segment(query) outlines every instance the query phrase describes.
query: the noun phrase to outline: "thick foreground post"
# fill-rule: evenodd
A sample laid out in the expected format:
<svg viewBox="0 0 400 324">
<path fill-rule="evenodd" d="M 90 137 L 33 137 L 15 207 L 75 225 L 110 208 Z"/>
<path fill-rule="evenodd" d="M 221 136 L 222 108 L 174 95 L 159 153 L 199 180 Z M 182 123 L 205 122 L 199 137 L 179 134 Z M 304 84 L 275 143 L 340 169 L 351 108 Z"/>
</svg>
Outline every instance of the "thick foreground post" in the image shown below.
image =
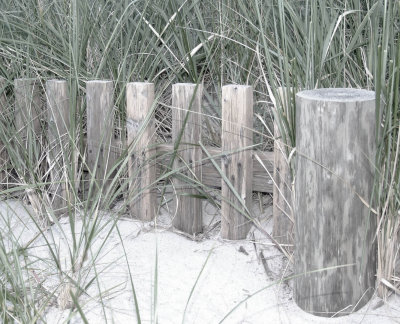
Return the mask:
<svg viewBox="0 0 400 324">
<path fill-rule="evenodd" d="M 174 184 L 176 191 L 176 214 L 173 221 L 174 227 L 189 234 L 193 234 L 202 232 L 202 201 L 194 196 L 198 194 L 194 182 L 201 182 L 201 166 L 202 152 L 198 142 L 201 140 L 201 108 L 202 86 L 194 84 L 182 84 L 174 84 L 172 88 L 172 139 L 175 145 L 179 142 L 178 151 L 174 161 L 173 168 L 182 174 L 178 177 L 174 177 Z"/>
<path fill-rule="evenodd" d="M 50 80 L 46 82 L 46 90 L 48 121 L 48 126 L 49 158 L 51 181 L 50 191 L 52 195 L 51 199 L 54 212 L 58 214 L 65 212 L 68 203 L 67 190 L 68 179 L 67 175 L 69 172 L 64 168 L 71 164 L 69 161 L 70 157 L 69 150 L 69 137 L 68 132 L 70 125 L 70 103 L 67 80 Z"/>
<path fill-rule="evenodd" d="M 251 208 L 252 198 L 252 186 L 253 166 L 252 153 L 253 135 L 252 131 L 253 119 L 253 95 L 251 86 L 235 85 L 227 85 L 222 88 L 222 152 L 227 155 L 222 159 L 222 170 L 226 177 L 228 182 L 222 179 L 221 186 L 222 191 L 221 212 L 221 237 L 225 239 L 234 240 L 245 239 L 251 226 L 251 222 L 249 212 Z"/>
<path fill-rule="evenodd" d="M 106 193 L 111 179 L 106 177 L 111 168 L 114 161 L 112 149 L 112 145 L 114 142 L 113 117 L 113 99 L 114 87 L 112 81 L 94 80 L 96 81 L 87 81 L 86 86 L 87 114 L 87 135 L 88 157 L 88 167 L 91 172 L 95 173 L 96 184 L 101 188 L 103 187 L 102 193 Z"/>
<path fill-rule="evenodd" d="M 376 221 L 374 216 L 360 198 L 369 203 L 373 188 L 373 167 L 375 152 L 375 94 L 371 91 L 352 89 L 320 89 L 308 91 L 302 91 L 296 95 L 296 139 L 297 155 L 295 195 L 296 230 L 295 273 L 300 276 L 295 279 L 295 301 L 303 310 L 320 316 L 345 315 L 364 306 L 374 293 L 376 265 L 376 247 L 373 242 L 376 229 Z"/>
<path fill-rule="evenodd" d="M 134 83 L 128 83 L 126 88 L 127 108 L 127 123 L 128 149 L 131 150 L 130 146 L 135 142 L 135 145 L 129 159 L 130 197 L 139 193 L 138 197 L 130 201 L 130 214 L 134 217 L 144 221 L 150 221 L 155 217 L 156 207 L 156 195 L 153 188 L 155 183 L 156 177 L 155 150 L 151 151 L 149 146 L 154 142 L 155 132 L 154 120 L 152 111 L 154 100 L 154 83 L 142 83 L 136 82 Z"/>
<path fill-rule="evenodd" d="M 292 208 L 292 176 L 286 153 L 288 149 L 281 137 L 278 121 L 274 121 L 274 170 L 273 175 L 275 184 L 273 188 L 273 237 L 281 244 L 286 244 L 293 245 L 294 241 L 294 226 Z M 283 105 L 282 110 L 288 111 L 287 88 L 278 88 L 278 94 Z"/>
</svg>

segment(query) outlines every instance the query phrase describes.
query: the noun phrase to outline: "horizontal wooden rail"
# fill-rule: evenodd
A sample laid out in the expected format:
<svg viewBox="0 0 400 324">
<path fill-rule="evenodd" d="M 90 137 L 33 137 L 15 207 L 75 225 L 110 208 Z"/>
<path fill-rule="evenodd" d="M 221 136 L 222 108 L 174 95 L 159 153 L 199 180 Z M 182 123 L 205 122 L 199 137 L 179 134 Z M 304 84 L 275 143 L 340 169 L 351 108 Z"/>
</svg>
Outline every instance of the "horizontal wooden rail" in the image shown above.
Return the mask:
<svg viewBox="0 0 400 324">
<path fill-rule="evenodd" d="M 273 169 L 274 153 L 265 151 L 253 151 L 253 191 L 257 191 L 267 193 L 272 193 L 273 189 L 273 184 L 272 180 L 268 174 L 273 175 Z M 211 161 L 207 157 L 205 153 L 203 153 L 203 158 L 204 162 L 202 166 L 202 183 L 205 185 L 217 188 L 221 188 L 221 176 L 217 169 L 213 165 Z M 161 166 L 168 166 L 171 156 L 167 153 L 172 153 L 174 149 L 173 144 L 166 143 L 166 144 L 157 144 L 157 156 L 159 156 L 159 160 L 157 161 L 157 165 Z M 222 153 L 221 148 L 210 147 L 206 147 L 208 152 L 211 156 L 215 157 L 214 161 L 219 165 L 221 165 L 221 159 Z M 261 165 L 259 161 L 254 157 L 257 154 L 264 166 Z M 157 170 L 157 174 L 160 175 L 160 166 Z M 268 169 L 268 172 L 264 169 Z"/>
<path fill-rule="evenodd" d="M 253 178 L 252 183 L 254 191 L 266 193 L 273 193 L 273 182 L 270 176 L 273 176 L 274 162 L 274 152 L 253 150 Z M 205 153 L 203 153 L 202 158 L 204 162 L 202 164 L 202 183 L 207 186 L 218 188 L 220 188 L 222 179 L 220 174 Z M 157 176 L 160 176 L 161 170 L 168 167 L 175 146 L 171 143 L 158 143 L 156 146 L 156 155 L 153 150 L 153 156 L 157 155 Z M 217 165 L 221 165 L 221 160 L 222 152 L 221 148 L 206 146 L 207 151 L 213 158 Z M 111 150 L 117 157 L 122 153 L 122 144 L 118 141 Z M 262 165 L 256 157 L 256 155 L 261 159 Z M 84 146 L 86 143 L 86 136 L 84 139 Z"/>
</svg>

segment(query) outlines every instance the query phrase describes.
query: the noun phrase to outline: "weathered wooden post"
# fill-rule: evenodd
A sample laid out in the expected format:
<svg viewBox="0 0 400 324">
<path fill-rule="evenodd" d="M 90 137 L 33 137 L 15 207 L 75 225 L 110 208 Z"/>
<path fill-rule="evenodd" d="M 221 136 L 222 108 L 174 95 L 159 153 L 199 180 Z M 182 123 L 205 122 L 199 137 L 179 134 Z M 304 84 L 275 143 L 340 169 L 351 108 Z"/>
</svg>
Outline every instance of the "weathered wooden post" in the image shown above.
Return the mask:
<svg viewBox="0 0 400 324">
<path fill-rule="evenodd" d="M 274 171 L 273 175 L 274 179 L 273 194 L 273 237 L 281 244 L 286 244 L 293 245 L 294 241 L 293 238 L 294 226 L 292 208 L 292 179 L 291 172 L 286 153 L 287 149 L 286 144 L 282 139 L 277 121 L 274 121 Z M 287 93 L 286 88 L 280 87 L 278 91 L 279 98 L 283 105 L 282 109 L 286 111 L 288 110 Z"/>
<path fill-rule="evenodd" d="M 175 146 L 179 140 L 178 152 L 173 164 L 173 168 L 181 173 L 186 179 L 175 177 L 173 181 L 176 189 L 176 214 L 173 221 L 174 227 L 189 234 L 193 234 L 202 232 L 202 201 L 194 196 L 199 193 L 192 183 L 188 183 L 190 178 L 196 181 L 201 181 L 201 167 L 202 151 L 198 144 L 201 139 L 201 107 L 202 85 L 179 83 L 172 86 L 172 139 Z"/>
<path fill-rule="evenodd" d="M 130 212 L 133 217 L 146 221 L 150 221 L 155 217 L 156 209 L 156 196 L 153 188 L 156 178 L 156 170 L 155 157 L 152 161 L 152 156 L 155 156 L 155 152 L 151 150 L 150 146 L 154 142 L 155 130 L 153 114 L 154 94 L 154 83 L 144 83 L 136 82 L 134 83 L 128 83 L 126 88 L 127 108 L 127 121 L 128 151 L 135 140 L 136 140 L 133 150 L 129 157 L 130 196 L 136 192 L 141 194 L 130 203 Z"/>
<path fill-rule="evenodd" d="M 42 151 L 42 129 L 40 120 L 43 116 L 44 111 L 42 103 L 42 89 L 39 80 L 30 78 L 14 79 L 15 108 L 15 119 L 16 135 L 14 140 L 18 144 L 21 158 L 23 159 L 27 168 L 23 170 L 19 170 L 19 176 L 28 184 L 34 184 L 41 180 L 40 172 L 41 168 L 40 164 Z M 38 190 L 30 189 L 26 191 L 33 208 L 38 215 L 42 216 L 44 212 L 42 196 Z"/>
<path fill-rule="evenodd" d="M 8 175 L 7 177 L 8 172 L 7 168 L 8 162 L 8 158 L 5 146 L 2 142 L 0 137 L 0 191 L 6 189 L 7 185 Z M 5 126 L 5 115 L 7 107 L 7 99 L 5 94 L 6 80 L 0 76 L 0 128 Z"/>
<path fill-rule="evenodd" d="M 299 92 L 296 96 L 296 145 L 297 151 L 295 197 L 296 229 L 295 242 L 295 273 L 300 276 L 295 279 L 295 301 L 305 311 L 321 316 L 343 315 L 363 307 L 373 294 L 375 286 L 376 258 L 376 247 L 373 236 L 376 232 L 376 221 L 365 202 L 369 202 L 373 188 L 373 167 L 375 151 L 375 93 L 370 91 L 353 89 L 319 89 Z"/>
<path fill-rule="evenodd" d="M 50 168 L 51 182 L 50 191 L 52 195 L 51 200 L 54 213 L 59 214 L 65 212 L 68 204 L 67 190 L 68 180 L 67 175 L 69 171 L 64 168 L 71 163 L 69 161 L 70 156 L 68 148 L 69 146 L 69 135 L 68 131 L 70 126 L 70 101 L 67 81 L 63 80 L 48 80 L 46 84 L 47 112 L 48 120 L 48 140 L 49 148 L 48 155 Z"/>
<path fill-rule="evenodd" d="M 19 137 L 22 141 L 21 145 L 27 149 L 29 154 L 33 154 L 38 158 L 39 152 L 37 151 L 31 151 L 31 148 L 26 145 L 31 144 L 36 144 L 39 140 L 39 138 L 42 134 L 40 120 L 43 113 L 43 108 L 41 100 L 42 89 L 41 91 L 39 80 L 35 79 L 28 78 L 24 79 L 14 79 L 15 103 L 15 124 Z M 32 161 L 32 155 L 28 156 Z M 40 146 L 36 147 L 40 149 Z"/>
<path fill-rule="evenodd" d="M 221 233 L 221 238 L 233 240 L 245 239 L 252 224 L 249 213 L 252 201 L 252 184 L 253 166 L 252 153 L 253 135 L 252 131 L 253 121 L 253 95 L 251 86 L 237 85 L 227 85 L 222 88 L 222 152 L 227 155 L 222 159 L 222 170 L 229 182 L 229 183 L 222 179 Z"/>
<path fill-rule="evenodd" d="M 89 170 L 95 173 L 96 184 L 101 188 L 103 188 L 102 193 L 106 192 L 112 179 L 106 177 L 112 166 L 114 160 L 113 156 L 112 147 L 114 143 L 113 114 L 113 98 L 114 88 L 113 81 L 95 80 L 86 82 L 87 118 L 87 129 L 88 165 Z"/>
</svg>

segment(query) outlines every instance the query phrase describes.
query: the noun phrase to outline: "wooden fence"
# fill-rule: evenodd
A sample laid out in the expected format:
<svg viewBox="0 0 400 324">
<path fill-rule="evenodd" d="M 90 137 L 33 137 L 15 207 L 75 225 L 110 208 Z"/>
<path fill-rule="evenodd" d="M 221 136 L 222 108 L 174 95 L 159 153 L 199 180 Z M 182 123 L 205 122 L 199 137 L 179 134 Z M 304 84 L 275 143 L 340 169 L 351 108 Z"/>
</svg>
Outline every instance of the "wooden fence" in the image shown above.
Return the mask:
<svg viewBox="0 0 400 324">
<path fill-rule="evenodd" d="M 154 190 L 157 177 L 167 165 L 172 170 L 180 169 L 179 176 L 173 176 L 173 183 L 177 193 L 176 214 L 173 225 L 177 228 L 192 235 L 202 231 L 202 209 L 201 200 L 195 197 L 199 192 L 196 183 L 221 188 L 222 220 L 222 237 L 228 239 L 242 239 L 246 237 L 251 223 L 249 219 L 252 191 L 272 192 L 273 182 L 268 175 L 273 173 L 273 152 L 253 151 L 252 123 L 253 119 L 253 94 L 251 86 L 229 85 L 222 87 L 222 147 L 218 148 L 201 145 L 202 111 L 202 86 L 194 84 L 174 84 L 172 88 L 172 143 L 156 144 L 154 115 L 155 101 L 155 90 L 153 84 L 135 82 L 126 84 L 126 118 L 127 148 L 134 146 L 128 158 L 128 171 L 131 191 L 142 192 L 136 200 L 130 202 L 130 214 L 134 217 L 147 222 L 155 217 L 156 197 Z M 39 139 L 40 127 L 40 114 L 46 118 L 48 128 L 47 132 L 48 148 L 47 157 L 50 167 L 51 184 L 50 189 L 52 205 L 57 212 L 63 213 L 71 201 L 65 174 L 65 165 L 72 163 L 77 165 L 76 157 L 69 161 L 71 151 L 69 146 L 71 123 L 70 100 L 67 80 L 48 80 L 45 85 L 46 110 L 40 106 L 40 86 L 36 79 L 19 79 L 14 81 L 15 107 L 15 125 L 17 134 L 30 130 L 20 138 L 26 141 L 33 136 Z M 110 173 L 122 150 L 115 147 L 121 146 L 114 135 L 113 117 L 114 101 L 114 85 L 112 81 L 97 80 L 86 82 L 87 134 L 85 140 L 87 152 L 86 167 L 98 180 L 97 185 L 105 190 L 111 182 Z"/>
<path fill-rule="evenodd" d="M 121 149 L 114 132 L 113 118 L 114 100 L 114 86 L 112 81 L 91 81 L 86 83 L 87 134 L 85 143 L 87 158 L 83 160 L 95 183 L 96 203 L 100 200 L 99 195 L 113 183 L 112 177 L 122 159 L 128 166 L 128 194 L 129 204 L 131 216 L 147 222 L 155 217 L 157 175 L 171 176 L 176 194 L 176 215 L 173 221 L 174 227 L 192 235 L 202 231 L 202 204 L 198 196 L 204 186 L 221 187 L 221 237 L 234 240 L 246 238 L 250 227 L 252 191 L 274 192 L 274 243 L 293 243 L 293 223 L 296 222 L 295 245 L 295 301 L 302 309 L 320 316 L 335 316 L 352 306 L 352 311 L 364 306 L 373 294 L 375 286 L 376 260 L 376 218 L 367 202 L 373 191 L 375 169 L 373 163 L 376 151 L 375 126 L 375 92 L 352 89 L 322 89 L 303 91 L 296 94 L 296 173 L 295 196 L 291 197 L 291 179 L 289 163 L 277 133 L 274 152 L 253 151 L 253 91 L 250 86 L 230 85 L 222 87 L 222 148 L 205 147 L 201 142 L 202 116 L 202 86 L 194 84 L 175 84 L 172 88 L 172 143 L 156 144 L 155 138 L 154 113 L 156 104 L 154 85 L 150 83 L 128 83 L 126 89 L 126 147 Z M 8 158 L 5 153 L 4 139 L 12 144 L 19 142 L 14 153 L 21 149 L 21 160 L 28 164 L 31 159 L 37 159 L 46 146 L 49 170 L 43 171 L 50 176 L 50 203 L 56 211 L 64 212 L 71 202 L 65 168 L 70 162 L 76 169 L 77 161 L 70 153 L 75 150 L 74 136 L 70 136 L 75 115 L 70 110 L 67 81 L 51 80 L 46 82 L 47 111 L 41 108 L 40 85 L 34 79 L 21 79 L 14 82 L 15 106 L 14 120 L 15 134 L 9 139 L 0 138 L 0 186 L 8 175 L 4 170 Z M 28 196 L 35 208 L 40 210 L 40 200 L 36 199 L 34 191 L 29 189 Z M 34 181 L 35 177 L 23 168 L 19 175 L 25 182 Z M 5 92 L 0 92 L 0 111 L 6 104 Z M 45 116 L 48 134 L 44 134 L 40 121 Z M 42 145 L 43 137 L 47 137 L 47 146 Z M 0 89 L 4 89 L 4 82 L 0 79 Z M 41 172 L 40 162 L 34 169 Z M 282 89 L 279 97 L 287 97 Z M 274 172 L 274 181 L 268 177 Z M 93 199 L 89 193 L 87 203 Z"/>
</svg>

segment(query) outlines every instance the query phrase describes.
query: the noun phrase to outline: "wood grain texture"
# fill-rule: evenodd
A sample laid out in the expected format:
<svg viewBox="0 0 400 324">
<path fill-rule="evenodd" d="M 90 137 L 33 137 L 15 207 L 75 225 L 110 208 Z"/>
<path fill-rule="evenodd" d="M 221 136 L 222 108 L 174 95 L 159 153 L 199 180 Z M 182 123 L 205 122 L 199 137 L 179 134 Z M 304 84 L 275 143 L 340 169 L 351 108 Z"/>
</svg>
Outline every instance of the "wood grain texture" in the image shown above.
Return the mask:
<svg viewBox="0 0 400 324">
<path fill-rule="evenodd" d="M 103 188 L 102 192 L 105 194 L 113 177 L 106 177 L 112 167 L 115 160 L 114 153 L 112 148 L 115 146 L 113 120 L 113 99 L 114 87 L 112 81 L 95 80 L 86 82 L 87 118 L 87 127 L 88 167 L 91 172 L 95 172 L 95 176 L 96 182 L 99 188 Z"/>
<path fill-rule="evenodd" d="M 252 181 L 253 191 L 256 191 L 266 193 L 273 193 L 273 183 L 265 169 L 266 168 L 271 175 L 273 174 L 274 156 L 274 152 L 264 151 L 257 151 L 253 150 L 253 172 Z M 219 172 L 209 160 L 206 154 L 203 151 L 201 164 L 202 166 L 202 171 L 201 178 L 204 185 L 216 188 L 221 188 L 221 176 Z M 157 177 L 161 175 L 162 170 L 168 168 L 174 149 L 174 144 L 168 143 L 158 143 L 155 147 L 156 152 L 151 154 L 150 157 L 156 157 L 156 171 Z M 210 153 L 214 160 L 219 165 L 221 165 L 221 159 L 222 153 L 221 148 L 206 146 L 206 150 Z M 120 156 L 122 152 L 121 144 L 117 144 L 118 149 L 116 153 Z M 262 164 L 255 157 L 256 154 L 261 160 Z M 88 141 L 84 138 L 84 144 Z"/>
<path fill-rule="evenodd" d="M 40 165 L 43 141 L 42 143 L 43 132 L 41 125 L 41 119 L 44 118 L 44 111 L 42 101 L 42 89 L 39 80 L 27 78 L 25 79 L 14 79 L 15 108 L 15 121 L 16 133 L 14 139 L 20 153 L 20 157 L 25 161 L 25 165 L 29 168 L 20 171 L 18 175 L 23 183 L 31 185 L 41 181 L 42 175 L 45 171 L 43 165 Z M 41 220 L 47 220 L 42 218 L 45 212 L 44 206 L 42 201 L 43 195 L 43 191 L 39 190 L 31 189 L 26 191 L 29 200 L 35 212 Z"/>
<path fill-rule="evenodd" d="M 264 151 L 253 151 L 253 170 L 252 183 L 253 191 L 257 191 L 267 193 L 273 193 L 273 184 L 272 180 L 265 169 L 266 168 L 271 175 L 273 173 L 274 157 L 274 152 Z M 206 154 L 203 151 L 201 164 L 202 168 L 201 181 L 204 185 L 216 188 L 221 188 L 221 182 L 222 178 L 219 172 L 209 160 Z M 161 144 L 157 144 L 156 150 L 157 154 L 157 175 L 161 174 L 160 169 L 167 167 L 171 158 L 171 155 L 173 151 L 173 144 L 165 143 Z M 221 148 L 206 146 L 206 150 L 211 156 L 217 165 L 221 165 L 221 160 L 222 152 Z M 261 160 L 262 164 L 255 157 L 256 154 Z"/>
<path fill-rule="evenodd" d="M 201 107 L 202 85 L 180 83 L 172 85 L 172 139 L 175 146 L 179 141 L 178 154 L 174 160 L 173 168 L 181 170 L 180 175 L 175 176 L 173 181 L 176 191 L 176 214 L 173 220 L 173 226 L 178 229 L 189 234 L 194 234 L 202 232 L 202 204 L 201 200 L 193 196 L 198 194 L 196 186 L 191 180 L 197 181 L 201 181 L 201 164 L 202 152 L 198 144 L 201 139 Z"/>
<path fill-rule="evenodd" d="M 42 90 L 40 88 L 39 80 L 35 79 L 31 79 L 14 79 L 15 103 L 15 124 L 18 135 L 26 145 L 31 137 L 38 140 L 42 133 L 40 118 L 42 118 L 43 110 L 41 99 Z"/>
<path fill-rule="evenodd" d="M 251 226 L 251 221 L 245 209 L 251 210 L 252 196 L 252 179 L 253 173 L 252 150 L 248 148 L 253 144 L 253 136 L 252 132 L 253 120 L 253 95 L 251 86 L 233 85 L 227 85 L 222 88 L 222 151 L 226 154 L 222 160 L 222 170 L 228 180 L 234 189 L 233 192 L 228 183 L 223 179 L 221 182 L 221 192 L 222 196 L 221 207 L 221 237 L 225 239 L 234 240 L 245 239 Z M 236 197 L 234 190 L 239 195 L 243 203 Z"/>
<path fill-rule="evenodd" d="M 127 125 L 128 147 L 134 145 L 132 152 L 129 157 L 129 164 L 130 192 L 129 197 L 133 197 L 129 204 L 131 216 L 144 221 L 150 221 L 155 218 L 156 208 L 156 196 L 154 189 L 156 177 L 155 150 L 150 150 L 154 140 L 155 130 L 153 113 L 154 93 L 154 83 L 127 83 L 126 93 L 127 103 Z"/>
<path fill-rule="evenodd" d="M 278 124 L 274 121 L 274 168 L 273 175 L 275 184 L 273 187 L 273 229 L 272 233 L 274 238 L 281 244 L 294 244 L 294 226 L 292 208 L 292 179 L 290 167 L 287 157 L 287 149 L 284 142 L 281 140 L 281 136 Z M 283 109 L 287 111 L 287 97 L 286 88 L 279 88 L 278 93 L 283 104 Z"/>
<path fill-rule="evenodd" d="M 8 175 L 7 177 L 8 171 L 8 157 L 5 146 L 0 139 L 0 191 L 6 189 L 7 189 Z M 5 122 L 6 124 L 5 115 L 8 108 L 6 94 L 5 95 L 6 81 L 4 78 L 0 77 L 0 127 L 6 127 Z"/>
<path fill-rule="evenodd" d="M 272 193 L 273 189 L 273 184 L 272 180 L 265 169 L 266 168 L 270 174 L 273 174 L 273 152 L 262 151 L 253 151 L 253 173 L 251 177 L 252 185 L 252 190 L 267 193 Z M 222 179 L 221 175 L 211 162 L 205 161 L 202 165 L 202 182 L 207 186 L 218 188 L 220 188 Z M 217 164 L 221 166 L 221 149 L 209 147 L 206 147 L 207 151 L 213 156 L 219 156 L 214 159 Z M 263 164 L 261 164 L 255 157 L 256 154 L 261 160 Z M 203 159 L 207 159 L 207 156 L 203 155 Z"/>
<path fill-rule="evenodd" d="M 48 156 L 50 167 L 51 182 L 50 189 L 52 206 L 56 216 L 67 211 L 69 198 L 67 195 L 68 171 L 64 168 L 70 164 L 69 139 L 68 131 L 70 126 L 70 101 L 67 81 L 63 80 L 50 80 L 46 82 L 46 90 L 48 125 L 48 146 L 49 144 Z"/>
<path fill-rule="evenodd" d="M 311 271 L 322 269 L 312 274 L 302 275 L 295 279 L 295 300 L 303 310 L 321 316 L 331 316 L 337 312 L 344 311 L 337 315 L 347 314 L 364 306 L 374 292 L 376 267 L 376 247 L 373 240 L 376 229 L 376 221 L 374 215 L 370 215 L 369 210 L 357 195 L 361 196 L 365 201 L 369 201 L 372 193 L 373 183 L 373 165 L 375 154 L 375 96 L 373 92 L 353 89 L 321 89 L 301 92 L 296 95 L 296 143 L 297 151 L 295 196 L 296 228 L 295 273 L 299 275 Z M 344 266 L 335 269 L 321 270 L 326 268 Z"/>
<path fill-rule="evenodd" d="M 252 183 L 253 191 L 257 191 L 267 193 L 273 193 L 273 183 L 271 178 L 269 177 L 268 173 L 273 174 L 274 156 L 274 152 L 264 151 L 253 151 L 253 170 Z M 222 178 L 220 173 L 214 166 L 203 151 L 201 164 L 202 168 L 201 181 L 204 185 L 215 188 L 221 188 L 221 182 Z M 167 167 L 171 158 L 171 155 L 173 151 L 173 144 L 166 143 L 162 144 L 157 144 L 156 150 L 157 154 L 157 175 L 161 174 L 161 169 Z M 211 156 L 217 165 L 221 165 L 221 160 L 222 152 L 221 148 L 206 146 L 206 150 Z M 262 164 L 255 157 L 256 154 L 261 160 Z"/>
</svg>

